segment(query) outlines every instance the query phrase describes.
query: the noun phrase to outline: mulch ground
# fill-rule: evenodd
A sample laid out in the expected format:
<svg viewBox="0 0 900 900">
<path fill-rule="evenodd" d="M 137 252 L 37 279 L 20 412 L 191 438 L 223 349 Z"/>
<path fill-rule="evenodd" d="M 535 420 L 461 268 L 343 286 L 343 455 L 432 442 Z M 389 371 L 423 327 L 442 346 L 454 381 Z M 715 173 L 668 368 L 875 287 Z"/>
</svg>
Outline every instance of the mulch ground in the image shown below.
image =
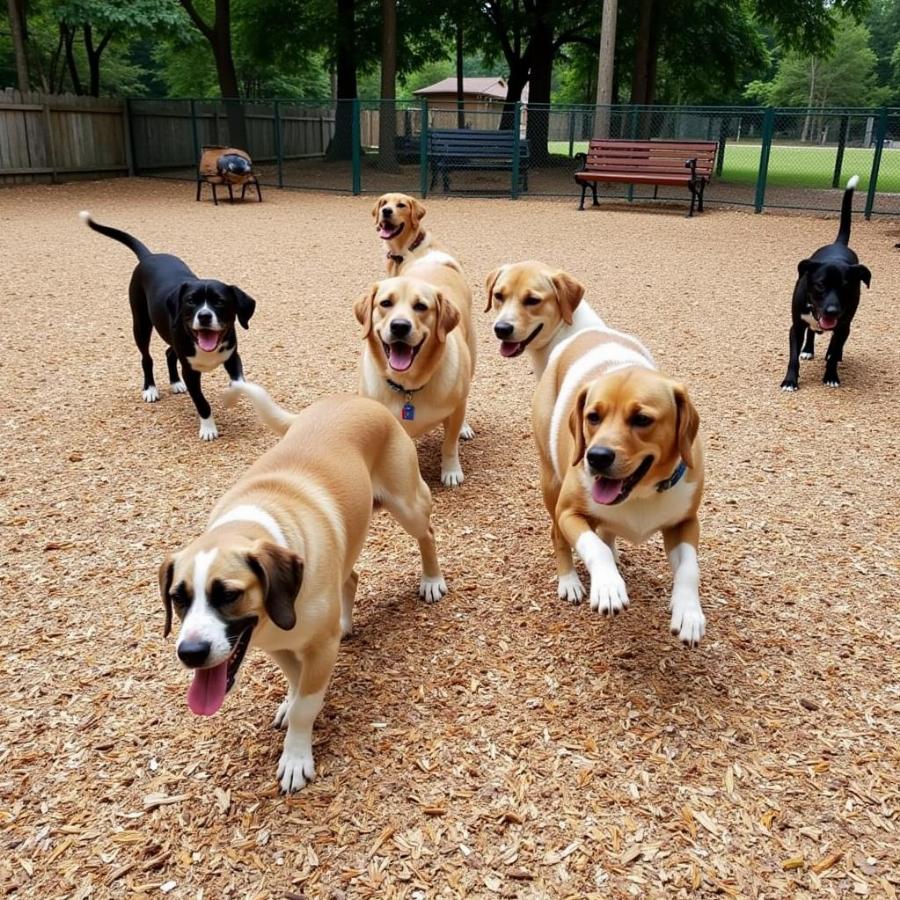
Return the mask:
<svg viewBox="0 0 900 900">
<path fill-rule="evenodd" d="M 216 498 L 273 440 L 246 405 L 223 411 L 216 395 L 225 373 L 205 377 L 222 437 L 204 445 L 189 398 L 167 393 L 162 345 L 154 344 L 163 401 L 145 406 L 125 294 L 134 259 L 126 249 L 86 230 L 75 215 L 83 208 L 257 297 L 259 310 L 240 340 L 247 374 L 295 409 L 326 392 L 355 390 L 360 340 L 350 304 L 382 270 L 367 198 L 267 191 L 263 205 L 197 205 L 191 184 L 123 180 L 56 187 L 22 187 L 0 193 L 3 300 L 0 306 L 0 516 L 3 564 L 0 570 L 0 888 L 20 897 L 334 898 L 441 897 L 895 896 L 900 886 L 900 569 L 900 372 L 896 336 L 900 273 L 897 223 L 854 221 L 853 244 L 873 273 L 848 343 L 840 391 L 822 386 L 823 355 L 802 365 L 800 393 L 781 394 L 795 263 L 836 234 L 836 220 L 717 210 L 687 222 L 681 206 L 587 211 L 554 202 L 435 198 L 425 221 L 460 258 L 481 305 L 484 275 L 501 262 L 536 256 L 567 269 L 587 283 L 590 303 L 614 326 L 641 336 L 664 370 L 686 381 L 701 414 L 709 451 L 701 559 L 707 637 L 698 651 L 684 650 L 668 632 L 669 572 L 658 539 L 621 554 L 632 607 L 612 622 L 556 599 L 548 520 L 541 502 L 528 413 L 533 382 L 526 359 L 501 360 L 484 313 L 475 313 L 482 344 L 469 418 L 478 436 L 461 450 L 466 483 L 454 492 L 440 487 L 438 435 L 419 441 L 423 472 L 434 493 L 439 552 L 452 592 L 435 607 L 415 599 L 417 548 L 386 516 L 378 516 L 362 559 L 355 636 L 345 644 L 314 736 L 319 780 L 291 799 L 279 795 L 274 774 L 282 739 L 269 723 L 283 695 L 282 677 L 263 653 L 250 653 L 237 688 L 214 719 L 193 718 L 184 703 L 188 680 L 163 632 L 155 572 L 164 554 L 200 531 Z"/>
</svg>

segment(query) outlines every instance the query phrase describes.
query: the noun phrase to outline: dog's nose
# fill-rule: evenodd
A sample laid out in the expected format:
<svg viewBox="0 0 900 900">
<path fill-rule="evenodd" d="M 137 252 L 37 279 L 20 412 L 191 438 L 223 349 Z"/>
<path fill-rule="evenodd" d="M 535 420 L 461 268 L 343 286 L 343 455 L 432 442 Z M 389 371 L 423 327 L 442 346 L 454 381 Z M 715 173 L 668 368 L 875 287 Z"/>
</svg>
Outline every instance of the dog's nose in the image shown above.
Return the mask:
<svg viewBox="0 0 900 900">
<path fill-rule="evenodd" d="M 614 450 L 608 447 L 600 446 L 590 448 L 587 453 L 587 459 L 590 466 L 593 470 L 600 472 L 607 471 L 613 463 L 616 455 Z"/>
<path fill-rule="evenodd" d="M 498 339 L 505 340 L 507 339 L 512 335 L 514 328 L 511 323 L 504 321 L 498 321 L 494 326 L 494 332 Z"/>
<path fill-rule="evenodd" d="M 202 666 L 208 658 L 211 647 L 211 642 L 202 640 L 186 640 L 179 644 L 177 650 L 177 654 L 180 660 L 187 666 L 191 668 L 196 668 Z"/>
<path fill-rule="evenodd" d="M 390 329 L 392 336 L 400 338 L 408 336 L 412 329 L 412 324 L 410 321 L 403 319 L 394 319 L 390 325 Z"/>
<path fill-rule="evenodd" d="M 382 214 L 383 218 L 391 218 L 393 212 L 392 208 L 388 207 L 382 207 Z"/>
<path fill-rule="evenodd" d="M 198 321 L 201 326 L 207 326 L 211 324 L 213 317 L 211 312 L 200 312 L 197 317 Z"/>
</svg>

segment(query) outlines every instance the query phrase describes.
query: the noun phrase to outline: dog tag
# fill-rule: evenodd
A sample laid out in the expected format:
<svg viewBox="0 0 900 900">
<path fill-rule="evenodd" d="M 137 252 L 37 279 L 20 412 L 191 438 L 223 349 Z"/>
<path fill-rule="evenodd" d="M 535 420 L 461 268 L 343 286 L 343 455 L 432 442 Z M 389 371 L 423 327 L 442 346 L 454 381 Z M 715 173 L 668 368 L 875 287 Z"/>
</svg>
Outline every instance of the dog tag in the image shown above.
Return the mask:
<svg viewBox="0 0 900 900">
<path fill-rule="evenodd" d="M 401 415 L 403 421 L 413 421 L 415 417 L 415 406 L 410 402 L 408 402 L 403 405 Z"/>
</svg>

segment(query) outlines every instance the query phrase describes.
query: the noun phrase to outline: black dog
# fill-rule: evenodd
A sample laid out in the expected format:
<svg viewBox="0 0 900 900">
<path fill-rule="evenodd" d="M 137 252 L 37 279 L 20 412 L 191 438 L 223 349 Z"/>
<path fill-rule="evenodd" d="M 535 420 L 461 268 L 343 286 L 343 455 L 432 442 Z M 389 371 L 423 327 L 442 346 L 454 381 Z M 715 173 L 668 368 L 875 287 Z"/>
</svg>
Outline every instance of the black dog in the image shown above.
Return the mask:
<svg viewBox="0 0 900 900">
<path fill-rule="evenodd" d="M 90 228 L 124 244 L 135 253 L 139 261 L 133 273 L 129 287 L 134 339 L 141 354 L 144 377 L 143 398 L 147 403 L 160 400 L 153 374 L 153 361 L 148 351 L 153 328 L 167 344 L 166 356 L 172 393 L 189 392 L 200 418 L 200 439 L 212 440 L 219 436 L 209 404 L 201 391 L 201 375 L 223 364 L 232 381 L 243 381 L 242 363 L 237 348 L 235 317 L 246 330 L 255 309 L 255 301 L 239 288 L 211 279 L 200 279 L 177 257 L 167 254 L 154 254 L 141 242 L 125 232 L 95 223 L 87 211 L 79 214 Z M 177 374 L 180 361 L 182 378 Z"/>
<path fill-rule="evenodd" d="M 843 349 L 849 334 L 850 326 L 859 304 L 861 281 L 870 286 L 871 272 L 866 266 L 859 264 L 857 254 L 849 248 L 853 194 L 859 178 L 854 175 L 848 182 L 843 199 L 839 232 L 834 243 L 818 249 L 810 258 L 802 260 L 798 265 L 799 277 L 795 286 L 792 304 L 792 324 L 789 334 L 790 357 L 786 375 L 781 384 L 782 390 L 792 392 L 798 390 L 799 360 L 814 358 L 815 333 L 833 332 L 826 355 L 824 382 L 829 387 L 839 387 L 838 365 L 842 360 Z"/>
</svg>

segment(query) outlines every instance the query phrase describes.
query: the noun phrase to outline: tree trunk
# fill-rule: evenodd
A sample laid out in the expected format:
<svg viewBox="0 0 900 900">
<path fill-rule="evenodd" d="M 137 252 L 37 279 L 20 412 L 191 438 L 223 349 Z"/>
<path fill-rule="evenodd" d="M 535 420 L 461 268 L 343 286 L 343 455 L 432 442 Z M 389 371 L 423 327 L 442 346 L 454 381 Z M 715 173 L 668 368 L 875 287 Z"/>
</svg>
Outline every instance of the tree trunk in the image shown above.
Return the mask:
<svg viewBox="0 0 900 900">
<path fill-rule="evenodd" d="M 338 160 L 347 160 L 352 158 L 353 139 L 353 101 L 357 96 L 355 28 L 355 0 L 337 0 L 336 68 L 337 72 L 337 98 L 335 118 L 335 131 L 326 153 L 327 159 Z"/>
<path fill-rule="evenodd" d="M 456 36 L 456 82 L 457 104 L 457 126 L 460 130 L 465 128 L 465 105 L 463 59 L 463 32 L 462 13 L 461 8 L 457 8 Z"/>
<path fill-rule="evenodd" d="M 599 53 L 594 134 L 595 139 L 610 137 L 611 107 L 614 99 L 613 90 L 617 19 L 617 0 L 603 0 L 600 49 Z"/>
<path fill-rule="evenodd" d="M 548 143 L 553 60 L 555 55 L 553 24 L 542 17 L 534 23 L 529 45 L 533 62 L 530 76 L 527 127 L 527 136 L 530 143 L 530 149 L 537 159 L 546 159 L 548 151 Z"/>
<path fill-rule="evenodd" d="M 94 47 L 92 26 L 88 23 L 82 25 L 85 48 L 89 69 L 89 95 L 99 98 L 100 92 L 100 60 L 103 52 L 113 35 L 112 31 L 107 32 L 96 47 Z"/>
<path fill-rule="evenodd" d="M 30 88 L 30 83 L 27 58 L 25 14 L 24 4 L 19 0 L 8 0 L 8 9 L 11 34 L 15 58 L 18 88 L 20 92 L 28 92 Z"/>
<path fill-rule="evenodd" d="M 78 71 L 73 49 L 74 33 L 74 29 L 60 22 L 60 28 L 64 41 L 64 45 L 66 65 L 72 84 L 72 89 L 75 94 L 80 96 L 84 93 Z"/>
<path fill-rule="evenodd" d="M 809 137 L 812 121 L 812 110 L 815 98 L 816 64 L 816 60 L 813 56 L 810 61 L 810 86 L 808 98 L 807 109 L 801 136 L 801 143 L 805 143 Z"/>
<path fill-rule="evenodd" d="M 385 171 L 399 172 L 396 149 L 396 102 L 397 36 L 397 0 L 381 0 L 382 22 L 381 102 L 379 113 L 379 168 Z"/>
<path fill-rule="evenodd" d="M 499 130 L 512 130 L 514 122 L 514 105 L 521 100 L 521 96 L 525 86 L 528 82 L 530 71 L 530 64 L 528 60 L 521 57 L 511 69 L 507 84 L 507 94 L 504 102 L 504 106 L 500 121 Z"/>
<path fill-rule="evenodd" d="M 639 16 L 638 29 L 635 40 L 635 50 L 630 100 L 631 104 L 641 105 L 646 103 L 652 26 L 655 0 L 639 0 Z"/>
</svg>

